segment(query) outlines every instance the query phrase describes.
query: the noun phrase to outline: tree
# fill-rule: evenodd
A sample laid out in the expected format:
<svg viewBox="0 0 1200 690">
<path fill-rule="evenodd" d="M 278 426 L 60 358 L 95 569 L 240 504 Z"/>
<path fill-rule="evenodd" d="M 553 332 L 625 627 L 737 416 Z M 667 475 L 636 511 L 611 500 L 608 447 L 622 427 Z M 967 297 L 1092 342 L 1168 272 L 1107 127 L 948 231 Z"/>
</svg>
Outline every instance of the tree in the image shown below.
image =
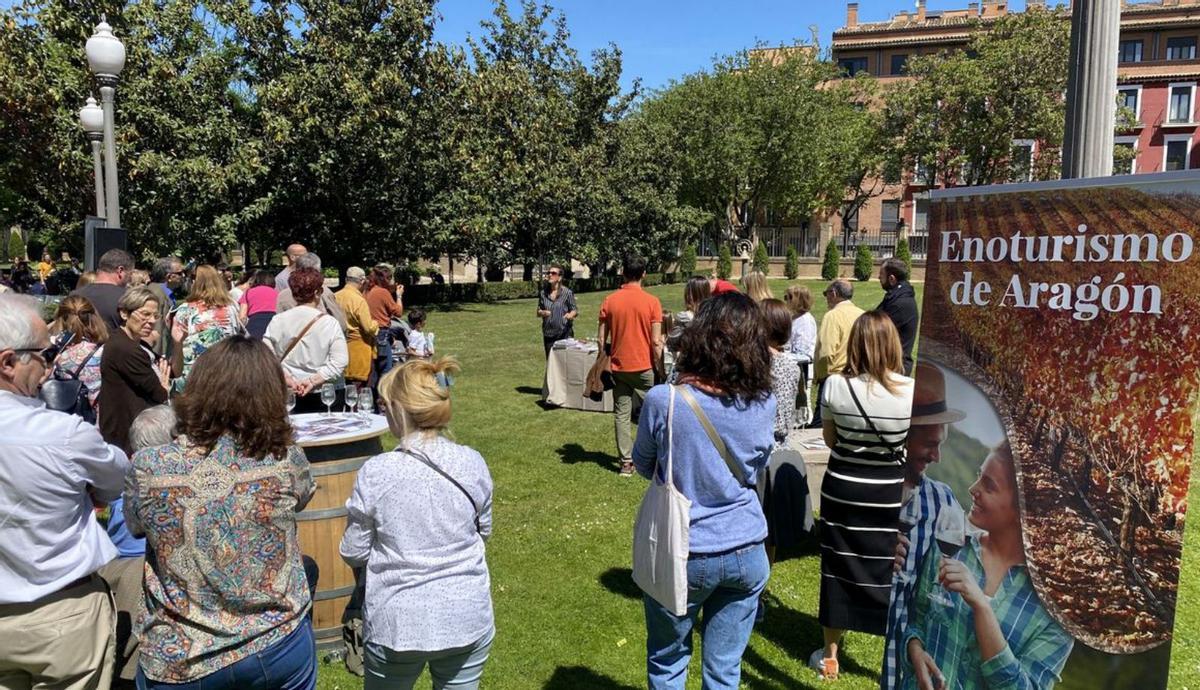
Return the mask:
<svg viewBox="0 0 1200 690">
<path fill-rule="evenodd" d="M 10 236 L 8 246 L 8 259 L 26 258 L 26 249 L 25 244 L 19 231 L 14 229 L 10 231 Z"/>
<path fill-rule="evenodd" d="M 836 239 L 831 239 L 827 244 L 825 251 L 821 275 L 823 279 L 828 281 L 836 279 L 839 275 L 840 271 L 840 253 L 836 245 Z"/>
<path fill-rule="evenodd" d="M 769 255 L 765 244 L 760 241 L 756 247 L 752 262 L 753 270 L 763 273 L 765 275 L 769 273 L 770 261 Z"/>
<path fill-rule="evenodd" d="M 872 276 L 874 267 L 874 256 L 869 246 L 864 243 L 859 243 L 856 251 L 854 267 L 854 276 L 856 280 L 861 281 L 869 280 Z"/>
<path fill-rule="evenodd" d="M 966 50 L 914 57 L 905 64 L 910 79 L 888 90 L 884 129 L 894 133 L 894 145 L 918 184 L 977 185 L 1021 179 L 1058 179 L 1064 130 L 1069 26 L 1061 10 L 1032 7 L 1021 13 L 1011 13 L 997 20 L 987 31 L 977 32 Z M 1036 154 L 1028 156 L 1013 145 L 1020 138 L 1038 142 Z"/>
<path fill-rule="evenodd" d="M 723 243 L 719 251 L 717 266 L 717 277 L 725 280 L 729 279 L 733 272 L 731 251 L 728 245 Z"/>
<path fill-rule="evenodd" d="M 912 265 L 911 253 L 907 237 L 901 237 L 897 242 L 894 253 L 894 257 L 904 262 L 908 273 L 911 277 Z"/>
<path fill-rule="evenodd" d="M 786 253 L 785 266 L 785 275 L 789 280 L 793 280 L 797 278 L 799 273 L 798 259 L 798 255 L 794 246 L 789 246 Z"/>
<path fill-rule="evenodd" d="M 697 256 L 697 250 L 694 244 L 687 244 L 682 251 L 678 264 L 678 273 L 681 278 L 686 279 L 696 274 Z"/>
<path fill-rule="evenodd" d="M 856 170 L 863 167 L 860 150 L 846 143 L 856 137 L 850 123 L 860 121 L 857 89 L 836 79 L 835 69 L 808 50 L 782 49 L 774 51 L 746 51 L 718 60 L 710 70 L 690 75 L 662 90 L 641 105 L 642 114 L 671 131 L 668 143 L 677 152 L 681 174 L 681 201 L 704 211 L 715 221 L 723 243 L 744 237 L 757 246 L 759 223 L 769 209 L 785 217 L 804 218 L 838 207 Z"/>
</svg>

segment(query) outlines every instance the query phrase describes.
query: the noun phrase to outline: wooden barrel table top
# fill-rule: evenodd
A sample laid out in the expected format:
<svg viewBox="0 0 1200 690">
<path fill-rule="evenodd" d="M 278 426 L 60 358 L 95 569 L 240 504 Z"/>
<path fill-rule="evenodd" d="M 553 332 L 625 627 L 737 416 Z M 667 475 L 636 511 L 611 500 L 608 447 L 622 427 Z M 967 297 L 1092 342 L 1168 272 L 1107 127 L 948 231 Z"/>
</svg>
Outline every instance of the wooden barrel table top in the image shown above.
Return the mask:
<svg viewBox="0 0 1200 690">
<path fill-rule="evenodd" d="M 315 413 L 292 415 L 291 419 L 296 432 L 296 441 L 305 451 L 316 486 L 315 494 L 305 509 L 297 515 L 298 534 L 302 552 L 316 562 L 320 572 L 313 604 L 313 622 L 318 648 L 322 650 L 339 647 L 342 639 L 342 616 L 355 587 L 354 573 L 339 555 L 339 545 L 347 523 L 346 502 L 353 488 L 358 470 L 367 459 L 382 452 L 382 437 L 388 430 L 386 419 L 380 415 L 357 416 L 343 413 L 330 415 Z"/>
</svg>

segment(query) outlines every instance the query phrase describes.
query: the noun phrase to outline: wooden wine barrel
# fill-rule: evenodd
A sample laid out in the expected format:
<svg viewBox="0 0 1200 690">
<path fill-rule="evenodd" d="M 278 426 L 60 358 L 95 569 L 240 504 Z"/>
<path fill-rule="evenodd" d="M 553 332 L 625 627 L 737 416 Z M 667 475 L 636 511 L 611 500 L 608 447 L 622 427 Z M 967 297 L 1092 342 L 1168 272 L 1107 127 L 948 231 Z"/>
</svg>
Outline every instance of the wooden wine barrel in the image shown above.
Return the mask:
<svg viewBox="0 0 1200 690">
<path fill-rule="evenodd" d="M 387 430 L 386 420 L 373 414 L 371 426 L 361 432 L 340 434 L 314 441 L 298 440 L 299 445 L 304 448 L 316 486 L 315 494 L 305 509 L 297 515 L 298 536 L 303 554 L 313 559 L 319 568 L 319 577 L 313 603 L 313 623 L 318 649 L 340 648 L 342 641 L 342 616 L 355 588 L 354 572 L 341 558 L 338 548 L 347 524 L 346 502 L 353 488 L 358 471 L 367 459 L 382 452 L 381 437 Z M 316 415 L 297 415 L 297 419 Z"/>
</svg>

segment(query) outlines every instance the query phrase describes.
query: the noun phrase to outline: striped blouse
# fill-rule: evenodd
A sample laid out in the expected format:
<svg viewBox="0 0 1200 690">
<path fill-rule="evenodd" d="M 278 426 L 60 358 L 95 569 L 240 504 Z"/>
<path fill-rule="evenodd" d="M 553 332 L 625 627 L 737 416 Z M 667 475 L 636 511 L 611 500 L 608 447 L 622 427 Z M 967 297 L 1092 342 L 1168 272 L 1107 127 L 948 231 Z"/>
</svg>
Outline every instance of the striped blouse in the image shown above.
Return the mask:
<svg viewBox="0 0 1200 690">
<path fill-rule="evenodd" d="M 821 402 L 823 417 L 834 420 L 837 430 L 837 442 L 831 450 L 831 459 L 866 467 L 895 467 L 903 463 L 891 458 L 891 450 L 904 451 L 909 425 L 914 382 L 911 378 L 896 374 L 891 374 L 897 390 L 893 395 L 866 374 L 852 379 L 839 375 L 832 376 L 826 381 Z M 870 420 L 870 424 L 863 416 L 850 393 L 850 385 Z M 872 430 L 871 423 L 879 433 Z"/>
</svg>

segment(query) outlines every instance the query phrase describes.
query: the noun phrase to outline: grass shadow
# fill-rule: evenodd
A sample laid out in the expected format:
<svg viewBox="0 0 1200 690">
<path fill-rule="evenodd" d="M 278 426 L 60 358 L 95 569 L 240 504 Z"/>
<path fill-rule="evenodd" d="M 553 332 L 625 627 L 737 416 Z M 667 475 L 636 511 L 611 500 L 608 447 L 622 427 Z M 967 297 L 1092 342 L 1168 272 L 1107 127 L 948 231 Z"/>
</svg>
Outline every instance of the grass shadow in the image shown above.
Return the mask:
<svg viewBox="0 0 1200 690">
<path fill-rule="evenodd" d="M 454 302 L 449 303 L 414 304 L 411 306 L 420 306 L 425 312 L 453 312 L 476 313 L 482 313 L 485 311 L 483 303 L 464 303 Z"/>
<path fill-rule="evenodd" d="M 636 686 L 627 685 L 605 675 L 583 666 L 561 666 L 556 668 L 553 674 L 543 687 L 544 690 L 637 690 Z"/>
<path fill-rule="evenodd" d="M 564 464 L 593 463 L 605 469 L 615 471 L 619 470 L 620 464 L 618 457 L 604 452 L 587 450 L 577 443 L 569 443 L 562 446 L 556 451 Z"/>
<path fill-rule="evenodd" d="M 523 386 L 525 385 L 515 387 L 515 392 L 527 395 L 542 395 L 542 388 L 531 386 Z"/>
<path fill-rule="evenodd" d="M 641 600 L 643 595 L 642 590 L 632 579 L 632 572 L 630 568 L 614 567 L 604 572 L 599 578 L 599 582 L 604 588 L 613 593 L 629 599 Z"/>
<path fill-rule="evenodd" d="M 768 592 L 766 596 L 767 609 L 765 619 L 754 627 L 755 633 L 767 639 L 805 665 L 810 653 L 823 645 L 823 635 L 821 626 L 816 616 L 790 608 L 785 605 L 776 597 Z M 843 644 L 843 650 L 847 653 L 839 653 L 841 670 L 845 672 L 863 675 L 877 680 L 881 666 L 873 661 L 870 667 L 864 666 L 851 656 L 851 652 Z M 764 667 L 758 670 L 761 675 L 769 675 L 772 670 L 776 670 L 763 660 Z"/>
</svg>

